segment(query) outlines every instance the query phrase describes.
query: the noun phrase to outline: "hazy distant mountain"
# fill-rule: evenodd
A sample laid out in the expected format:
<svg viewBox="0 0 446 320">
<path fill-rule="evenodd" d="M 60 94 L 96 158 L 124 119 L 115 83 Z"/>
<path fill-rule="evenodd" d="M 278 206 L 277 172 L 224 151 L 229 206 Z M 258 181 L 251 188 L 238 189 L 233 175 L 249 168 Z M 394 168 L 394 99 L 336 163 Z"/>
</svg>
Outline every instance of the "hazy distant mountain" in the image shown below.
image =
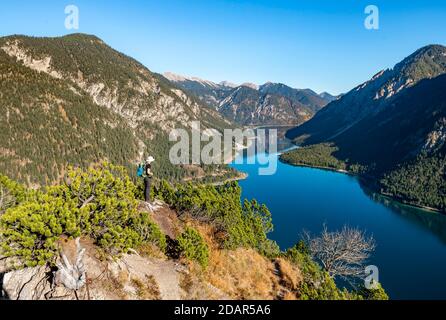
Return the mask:
<svg viewBox="0 0 446 320">
<path fill-rule="evenodd" d="M 293 125 L 300 124 L 308 120 L 318 111 L 335 98 L 328 94 L 319 95 L 311 90 L 307 89 L 303 90 L 298 89 L 294 89 L 283 84 L 269 83 L 260 86 L 250 83 L 245 83 L 238 86 L 227 82 L 216 83 L 196 78 L 179 76 L 171 73 L 167 73 L 163 75 L 176 85 L 194 95 L 208 105 L 214 108 L 227 118 L 241 125 Z"/>
<path fill-rule="evenodd" d="M 218 114 L 185 92 L 175 87 L 163 77 L 152 73 L 138 62 L 112 49 L 97 37 L 79 34 L 56 38 L 34 38 L 22 36 L 0 37 L 0 151 L 0 171 L 12 178 L 31 184 L 44 184 L 59 180 L 68 164 L 88 165 L 106 159 L 114 163 L 128 166 L 133 165 L 149 152 L 157 157 L 157 171 L 160 176 L 181 176 L 180 169 L 172 166 L 168 160 L 168 134 L 172 128 L 189 126 L 192 120 L 201 120 L 203 127 L 223 128 L 231 125 Z"/>
<path fill-rule="evenodd" d="M 412 203 L 446 209 L 446 47 L 435 45 L 422 48 L 398 64 L 393 69 L 380 72 L 369 81 L 357 87 L 339 99 L 331 103 L 308 122 L 288 132 L 288 136 L 305 145 L 330 142 L 334 144 L 338 150 L 333 154 L 336 158 L 351 164 L 358 164 L 367 168 L 365 172 L 379 178 L 383 192 Z"/>
<path fill-rule="evenodd" d="M 325 92 L 322 93 L 318 95 L 323 99 L 328 101 L 331 102 L 339 98 L 339 96 L 334 96 L 329 93 Z"/>
</svg>

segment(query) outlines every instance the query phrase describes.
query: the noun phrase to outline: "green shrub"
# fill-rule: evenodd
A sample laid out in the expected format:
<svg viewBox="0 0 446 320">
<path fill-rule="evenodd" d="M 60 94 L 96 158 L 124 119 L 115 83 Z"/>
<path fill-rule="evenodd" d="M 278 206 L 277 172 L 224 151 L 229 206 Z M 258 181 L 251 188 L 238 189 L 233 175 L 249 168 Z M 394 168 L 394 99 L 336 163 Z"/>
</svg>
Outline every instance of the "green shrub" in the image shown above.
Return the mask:
<svg viewBox="0 0 446 320">
<path fill-rule="evenodd" d="M 344 300 L 349 299 L 348 292 L 338 289 L 333 279 L 324 271 L 321 268 L 311 257 L 308 253 L 308 250 L 303 242 L 299 242 L 297 245 L 287 250 L 284 255 L 293 263 L 297 265 L 302 272 L 303 280 L 299 288 L 300 294 L 300 299 L 305 300 Z"/>
<path fill-rule="evenodd" d="M 24 201 L 30 196 L 31 196 L 31 192 L 27 191 L 25 187 L 13 181 L 7 177 L 0 174 L 0 214 L 2 214 L 9 208 L 15 206 Z"/>
<path fill-rule="evenodd" d="M 188 227 L 177 239 L 181 252 L 187 259 L 197 261 L 203 268 L 207 268 L 209 257 L 209 250 L 208 246 L 198 231 L 192 228 Z"/>
<path fill-rule="evenodd" d="M 381 284 L 378 283 L 375 289 L 366 289 L 365 287 L 360 290 L 359 293 L 364 299 L 369 300 L 389 300 L 389 297 L 381 285 Z"/>
<path fill-rule="evenodd" d="M 245 200 L 243 204 L 242 210 L 244 222 L 244 226 L 249 231 L 244 234 L 245 238 L 242 242 L 247 242 L 249 246 L 254 248 L 263 255 L 269 258 L 274 258 L 280 255 L 280 249 L 277 243 L 267 238 L 267 234 L 273 231 L 273 226 L 271 213 L 264 204 L 260 205 L 256 200 L 250 200 L 252 201 Z"/>
<path fill-rule="evenodd" d="M 150 218 L 148 213 L 137 211 L 138 202 L 135 198 L 135 186 L 125 172 L 124 168 L 105 163 L 100 168 L 84 170 L 70 168 L 68 173 L 67 182 L 62 185 L 48 188 L 45 193 L 38 193 L 32 198 L 15 207 L 9 208 L 0 218 L 0 236 L 2 253 L 6 256 L 19 258 L 20 262 L 27 266 L 33 266 L 37 264 L 52 263 L 56 253 L 56 241 L 62 235 L 70 237 L 86 236 L 90 238 L 107 253 L 114 255 L 120 254 L 145 242 L 153 242 L 164 251 L 166 247 L 166 240 L 159 228 Z"/>
<path fill-rule="evenodd" d="M 140 243 L 141 237 L 136 230 L 138 226 L 147 221 L 146 214 L 137 211 L 138 202 L 134 196 L 136 188 L 128 176 L 124 168 L 105 163 L 98 169 L 91 168 L 87 170 L 75 169 L 70 169 L 68 175 L 68 183 L 57 187 L 49 188 L 48 193 L 54 197 L 63 199 L 64 203 L 69 203 L 77 218 L 77 222 L 83 234 L 92 238 L 101 247 L 110 253 L 117 254 L 134 247 Z"/>
<path fill-rule="evenodd" d="M 38 265 L 42 265 L 56 257 L 57 248 L 56 242 L 63 233 L 69 236 L 80 236 L 80 229 L 76 221 L 77 218 L 69 206 L 63 203 L 61 199 L 56 198 L 45 195 L 40 198 L 40 201 L 32 202 L 26 202 L 16 207 L 9 209 L 0 219 L 1 250 L 3 255 L 9 257 L 16 257 L 20 259 L 20 264 L 30 267 Z"/>
<path fill-rule="evenodd" d="M 180 214 L 186 212 L 200 220 L 207 220 L 211 222 L 222 232 L 226 235 L 222 241 L 225 248 L 232 249 L 239 247 L 253 247 L 266 256 L 271 257 L 278 255 L 280 251 L 276 243 L 267 238 L 267 233 L 271 232 L 273 228 L 271 214 L 265 206 L 259 204 L 254 200 L 241 202 L 241 189 L 237 182 L 231 182 L 221 186 L 204 185 L 180 184 L 174 187 L 165 181 L 162 181 L 155 189 L 156 196 L 164 201 Z"/>
<path fill-rule="evenodd" d="M 167 244 L 166 236 L 162 232 L 159 226 L 146 214 L 142 214 L 142 219 L 141 223 L 140 223 L 135 226 L 136 232 L 140 235 L 140 239 L 142 243 L 152 243 L 156 245 L 162 252 L 166 252 Z"/>
</svg>

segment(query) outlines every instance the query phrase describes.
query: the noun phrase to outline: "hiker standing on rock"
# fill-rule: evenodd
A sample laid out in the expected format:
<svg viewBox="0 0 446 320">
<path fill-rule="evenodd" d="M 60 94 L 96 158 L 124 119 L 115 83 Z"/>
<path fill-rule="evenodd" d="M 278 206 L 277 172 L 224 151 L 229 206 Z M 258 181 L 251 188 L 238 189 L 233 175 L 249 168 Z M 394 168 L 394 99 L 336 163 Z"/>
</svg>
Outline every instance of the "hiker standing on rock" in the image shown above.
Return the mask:
<svg viewBox="0 0 446 320">
<path fill-rule="evenodd" d="M 144 196 L 145 202 L 150 204 L 151 200 L 150 197 L 150 192 L 152 181 L 153 176 L 152 167 L 152 163 L 156 160 L 151 156 L 146 160 L 145 164 L 140 165 L 138 169 L 138 176 L 140 176 L 144 178 Z"/>
</svg>

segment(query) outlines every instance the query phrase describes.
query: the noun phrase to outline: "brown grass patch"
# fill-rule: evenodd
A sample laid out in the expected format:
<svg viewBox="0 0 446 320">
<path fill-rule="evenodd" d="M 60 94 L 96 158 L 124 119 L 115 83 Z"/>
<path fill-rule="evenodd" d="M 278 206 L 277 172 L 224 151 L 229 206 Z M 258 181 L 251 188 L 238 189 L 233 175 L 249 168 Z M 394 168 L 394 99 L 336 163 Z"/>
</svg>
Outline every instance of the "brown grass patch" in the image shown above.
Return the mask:
<svg viewBox="0 0 446 320">
<path fill-rule="evenodd" d="M 163 253 L 159 247 L 154 244 L 150 243 L 146 243 L 139 246 L 136 251 L 142 256 L 145 257 L 150 257 L 165 260 L 167 259 L 165 254 Z"/>
<path fill-rule="evenodd" d="M 210 284 L 221 290 L 233 298 L 251 300 L 264 299 L 269 300 L 277 298 L 279 283 L 279 279 L 273 275 L 273 264 L 254 250 L 240 248 L 234 251 L 226 250 L 222 250 L 212 251 L 209 266 L 206 272 L 206 277 Z"/>
<path fill-rule="evenodd" d="M 135 287 L 138 298 L 142 300 L 160 300 L 161 298 L 160 290 L 158 285 L 153 275 L 149 275 L 151 276 L 147 276 L 147 280 L 145 283 L 139 279 L 135 278 L 131 280 L 132 285 Z"/>
<path fill-rule="evenodd" d="M 107 273 L 107 276 L 103 279 L 99 280 L 96 284 L 96 287 L 100 288 L 104 288 L 107 293 L 110 293 L 118 299 L 121 300 L 126 300 L 129 298 L 127 294 L 124 289 L 124 285 L 127 280 L 126 277 L 129 276 L 122 273 L 121 273 L 116 277 L 109 273 Z"/>
<path fill-rule="evenodd" d="M 281 279 L 281 284 L 288 289 L 295 291 L 298 290 L 300 284 L 303 279 L 302 275 L 298 267 L 293 265 L 287 260 L 279 257 L 276 261 L 276 265 L 278 270 L 280 274 L 279 275 Z"/>
</svg>

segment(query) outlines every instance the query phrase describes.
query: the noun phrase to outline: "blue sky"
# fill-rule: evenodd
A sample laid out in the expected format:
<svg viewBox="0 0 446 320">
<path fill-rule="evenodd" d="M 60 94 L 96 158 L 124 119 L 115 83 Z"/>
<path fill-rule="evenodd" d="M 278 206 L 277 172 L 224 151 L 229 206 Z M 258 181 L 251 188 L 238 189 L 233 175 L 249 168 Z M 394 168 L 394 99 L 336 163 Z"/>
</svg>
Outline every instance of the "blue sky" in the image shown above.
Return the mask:
<svg viewBox="0 0 446 320">
<path fill-rule="evenodd" d="M 252 82 L 260 84 L 268 81 L 284 83 L 297 88 L 311 88 L 319 92 L 328 91 L 335 94 L 348 91 L 358 84 L 368 79 L 381 69 L 390 67 L 417 49 L 428 44 L 446 44 L 446 2 L 442 0 L 423 1 L 419 0 L 265 0 L 147 0 L 107 1 L 103 0 L 37 1 L 2 1 L 0 12 L 0 35 L 23 34 L 37 36 L 58 36 L 73 32 L 64 29 L 65 6 L 71 4 L 78 5 L 80 12 L 80 32 L 97 35 L 113 47 L 137 59 L 153 71 L 161 73 L 167 71 L 204 78 L 218 82 L 224 80 L 237 83 Z M 365 7 L 370 4 L 377 5 L 380 10 L 380 29 L 372 31 L 364 28 Z"/>
</svg>

